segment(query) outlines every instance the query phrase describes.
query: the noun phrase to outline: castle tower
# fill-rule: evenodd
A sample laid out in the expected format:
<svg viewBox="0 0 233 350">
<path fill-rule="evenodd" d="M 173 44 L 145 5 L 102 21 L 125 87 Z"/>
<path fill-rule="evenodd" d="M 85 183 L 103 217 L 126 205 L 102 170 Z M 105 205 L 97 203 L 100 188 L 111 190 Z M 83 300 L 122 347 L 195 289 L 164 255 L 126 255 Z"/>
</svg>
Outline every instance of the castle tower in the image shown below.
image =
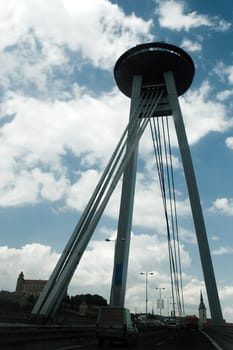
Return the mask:
<svg viewBox="0 0 233 350">
<path fill-rule="evenodd" d="M 200 302 L 198 310 L 199 310 L 199 328 L 202 329 L 207 322 L 207 314 L 205 305 L 203 301 L 202 291 L 201 293 L 200 291 Z"/>
</svg>

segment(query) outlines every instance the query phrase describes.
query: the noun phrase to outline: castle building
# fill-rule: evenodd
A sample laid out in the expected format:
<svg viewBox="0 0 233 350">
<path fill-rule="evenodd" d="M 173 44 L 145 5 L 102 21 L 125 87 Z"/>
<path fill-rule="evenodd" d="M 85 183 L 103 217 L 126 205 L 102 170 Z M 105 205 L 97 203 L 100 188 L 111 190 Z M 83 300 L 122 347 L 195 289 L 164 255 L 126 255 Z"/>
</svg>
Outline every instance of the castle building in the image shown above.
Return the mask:
<svg viewBox="0 0 233 350">
<path fill-rule="evenodd" d="M 200 303 L 198 311 L 199 309 L 199 328 L 202 329 L 205 325 L 207 322 L 207 314 L 205 305 L 203 301 L 203 300 L 202 291 L 200 294 Z"/>
<path fill-rule="evenodd" d="M 40 294 L 43 290 L 44 287 L 47 282 L 47 280 L 40 280 L 24 279 L 24 274 L 25 273 L 21 272 L 18 277 L 16 287 L 16 293 L 18 293 L 30 296 L 32 295 L 36 297 L 40 295 Z"/>
</svg>

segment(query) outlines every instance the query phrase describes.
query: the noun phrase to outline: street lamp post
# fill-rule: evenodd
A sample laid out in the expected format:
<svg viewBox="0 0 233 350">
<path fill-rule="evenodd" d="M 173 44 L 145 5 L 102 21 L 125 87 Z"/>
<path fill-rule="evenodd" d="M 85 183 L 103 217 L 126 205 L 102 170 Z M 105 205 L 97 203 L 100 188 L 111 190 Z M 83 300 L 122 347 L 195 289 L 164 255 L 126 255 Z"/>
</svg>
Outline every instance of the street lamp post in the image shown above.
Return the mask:
<svg viewBox="0 0 233 350">
<path fill-rule="evenodd" d="M 147 316 L 148 304 L 148 275 L 154 275 L 154 273 L 152 272 L 142 272 L 139 274 L 147 276 L 146 277 L 146 314 Z"/>
<path fill-rule="evenodd" d="M 162 292 L 162 290 L 165 290 L 164 286 L 163 288 L 158 287 L 154 289 L 159 290 L 159 302 L 160 316 L 161 316 L 162 302 L 161 296 Z"/>
</svg>

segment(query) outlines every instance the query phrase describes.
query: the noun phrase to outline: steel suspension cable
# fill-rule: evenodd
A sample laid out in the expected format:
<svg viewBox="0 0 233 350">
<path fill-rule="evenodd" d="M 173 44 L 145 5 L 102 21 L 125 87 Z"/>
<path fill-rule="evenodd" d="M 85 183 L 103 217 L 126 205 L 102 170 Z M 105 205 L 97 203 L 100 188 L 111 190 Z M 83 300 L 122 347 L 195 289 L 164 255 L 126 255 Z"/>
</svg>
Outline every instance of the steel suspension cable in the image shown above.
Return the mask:
<svg viewBox="0 0 233 350">
<path fill-rule="evenodd" d="M 135 107 L 135 117 L 131 123 L 129 122 L 126 127 L 111 157 L 96 187 L 86 206 L 86 207 L 79 220 L 57 264 L 47 284 L 45 285 L 44 292 L 40 294 L 39 301 L 34 308 L 34 313 L 39 312 L 40 308 L 43 304 L 62 272 L 64 267 L 72 254 L 78 242 L 80 236 L 80 232 L 87 226 L 91 216 L 95 210 L 98 204 L 102 194 L 109 182 L 112 174 L 122 155 L 126 145 L 127 141 L 127 136 L 130 132 L 137 122 L 138 114 L 137 112 L 141 110 L 143 102 L 141 102 L 145 99 L 145 95 L 141 100 L 139 100 Z"/>
<path fill-rule="evenodd" d="M 172 265 L 174 277 L 174 280 L 173 280 L 175 288 L 177 305 L 178 312 L 180 315 L 181 311 L 180 298 L 179 284 L 178 271 L 177 256 L 177 252 L 176 245 L 178 244 L 176 240 L 175 234 L 174 213 L 174 208 L 172 208 L 176 205 L 172 199 L 172 193 L 174 193 L 174 187 L 172 187 L 171 180 L 171 165 L 169 161 L 168 154 L 167 144 L 169 143 L 168 136 L 168 132 L 167 127 L 165 131 L 164 118 L 162 118 L 161 121 L 162 125 L 164 154 L 165 154 L 165 164 L 167 180 L 168 196 L 169 206 L 170 212 L 169 216 L 170 220 L 169 222 L 171 227 L 172 239 L 171 236 L 169 237 L 170 241 L 171 254 L 172 260 Z M 164 180 L 165 182 L 165 177 Z"/>
<path fill-rule="evenodd" d="M 178 314 L 181 315 L 184 313 L 183 288 L 180 255 L 180 250 L 178 228 L 176 203 L 174 178 L 171 149 L 171 145 L 168 120 L 166 116 L 166 125 L 164 122 L 164 118 L 157 118 L 157 124 L 153 119 L 153 126 L 151 121 L 150 125 L 157 167 L 163 202 L 167 229 L 169 260 L 172 293 L 173 305 L 173 310 L 175 303 L 175 294 L 177 304 Z M 166 192 L 166 188 L 168 188 L 167 194 Z M 167 204 L 167 200 L 169 201 L 169 205 Z M 164 178 L 166 173 L 166 179 Z M 165 158 L 163 155 L 164 152 Z"/>
<path fill-rule="evenodd" d="M 65 290 L 84 251 L 101 216 L 107 204 L 109 199 L 119 180 L 141 136 L 144 131 L 149 120 L 152 116 L 163 93 L 161 90 L 145 89 L 136 104 L 133 112 L 133 116 L 126 128 L 106 168 L 77 225 L 55 269 L 38 300 L 33 310 L 33 313 L 41 312 L 43 314 L 49 313 L 53 308 L 52 304 L 59 303 L 62 297 L 61 291 Z M 133 129 L 135 132 L 134 137 L 129 144 L 128 137 Z"/>
<path fill-rule="evenodd" d="M 181 263 L 179 238 L 178 219 L 177 211 L 176 198 L 175 183 L 174 178 L 173 163 L 172 158 L 171 141 L 169 127 L 168 121 L 168 117 L 166 116 L 167 133 L 168 137 L 168 141 L 169 155 L 171 167 L 171 178 L 173 191 L 172 192 L 173 196 L 174 210 L 174 215 L 175 225 L 174 230 L 176 234 L 176 235 L 173 240 L 177 242 L 178 260 L 178 276 L 180 276 L 179 281 L 180 285 L 181 299 L 181 304 L 180 309 L 181 315 L 184 315 L 184 302 L 183 285 L 182 272 Z"/>
<path fill-rule="evenodd" d="M 179 315 L 183 314 L 182 313 L 182 307 L 181 298 L 180 291 L 181 293 L 180 278 L 181 278 L 179 268 L 178 262 L 179 258 L 178 259 L 179 251 L 178 249 L 179 245 L 179 241 L 177 241 L 177 235 L 175 222 L 177 221 L 176 215 L 176 203 L 174 197 L 175 190 L 174 183 L 174 178 L 172 182 L 173 170 L 171 161 L 171 157 L 170 150 L 171 152 L 170 137 L 168 123 L 166 123 L 166 130 L 165 132 L 164 118 L 162 119 L 163 133 L 164 147 L 166 164 L 167 182 L 168 192 L 169 196 L 170 212 L 171 225 L 172 239 L 173 246 L 174 268 L 174 277 L 175 287 L 177 299 L 177 307 Z"/>
<path fill-rule="evenodd" d="M 168 243 L 169 265 L 170 269 L 171 289 L 173 305 L 173 309 L 174 309 L 175 301 L 174 284 L 173 277 L 173 272 L 172 262 L 173 260 L 172 255 L 171 242 L 170 235 L 170 231 L 168 215 L 167 206 L 166 195 L 166 191 L 164 179 L 163 158 L 162 153 L 162 149 L 160 133 L 160 130 L 159 121 L 157 117 L 157 125 L 156 127 L 155 120 L 154 118 L 153 121 L 153 126 L 150 120 L 150 124 L 153 143 L 154 150 L 154 154 L 156 159 L 156 163 L 158 172 L 159 180 L 160 185 L 165 217 L 166 225 L 167 229 Z"/>
</svg>

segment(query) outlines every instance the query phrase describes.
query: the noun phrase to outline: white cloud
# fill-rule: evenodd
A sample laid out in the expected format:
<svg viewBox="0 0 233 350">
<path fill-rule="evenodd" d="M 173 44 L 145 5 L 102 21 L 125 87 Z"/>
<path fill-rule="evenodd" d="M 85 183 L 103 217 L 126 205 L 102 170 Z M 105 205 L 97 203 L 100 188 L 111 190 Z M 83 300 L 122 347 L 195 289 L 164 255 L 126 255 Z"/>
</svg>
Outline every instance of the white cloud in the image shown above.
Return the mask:
<svg viewBox="0 0 233 350">
<path fill-rule="evenodd" d="M 39 169 L 35 168 L 31 173 L 34 179 L 34 183 L 38 183 L 39 184 L 40 192 L 41 197 L 45 199 L 45 200 L 56 201 L 60 199 L 64 196 L 68 183 L 68 179 L 67 181 L 65 177 L 62 177 L 57 179 L 53 173 L 43 172 Z"/>
<path fill-rule="evenodd" d="M 212 99 L 210 96 L 211 90 L 209 82 L 206 81 L 202 83 L 200 88 L 196 90 L 190 90 L 184 95 L 180 99 L 182 112 L 184 119 L 188 140 L 190 144 L 196 143 L 199 139 L 203 137 L 212 131 L 223 132 L 232 126 L 232 120 L 227 118 L 227 111 L 225 105 Z"/>
<path fill-rule="evenodd" d="M 157 15 L 158 13 L 160 26 L 174 30 L 180 31 L 182 30 L 189 31 L 190 29 L 197 28 L 203 26 L 211 28 L 217 31 L 227 31 L 231 27 L 231 23 L 224 20 L 218 17 L 210 17 L 206 15 L 202 14 L 198 14 L 196 11 L 188 12 L 187 1 L 167 0 L 155 0 L 157 7 L 155 11 Z"/>
<path fill-rule="evenodd" d="M 219 290 L 219 294 L 222 301 L 224 301 L 223 306 L 223 314 L 226 321 L 226 322 L 228 321 L 232 322 L 233 318 L 233 307 L 230 305 L 232 305 L 233 291 L 233 286 L 229 285 L 226 285 Z"/>
<path fill-rule="evenodd" d="M 14 291 L 16 286 L 16 281 L 20 272 L 23 271 L 26 279 L 47 279 L 55 266 L 59 256 L 57 253 L 53 252 L 51 247 L 47 246 L 37 243 L 27 244 L 21 248 L 10 248 L 6 246 L 0 247 L 0 278 L 1 282 L 0 289 L 3 290 Z"/>
<path fill-rule="evenodd" d="M 219 241 L 220 240 L 219 236 L 213 236 L 209 238 L 214 241 Z"/>
<path fill-rule="evenodd" d="M 144 234 L 140 234 L 131 236 L 131 245 L 126 293 L 126 304 L 132 311 L 145 312 L 145 276 L 140 275 L 140 272 L 151 271 L 155 274 L 149 276 L 148 287 L 148 298 L 149 296 L 148 308 L 151 312 L 152 306 L 157 312 L 155 301 L 158 295 L 155 289 L 157 287 L 165 287 L 162 297 L 171 295 L 167 246 L 167 242 L 159 238 L 155 235 L 151 236 Z M 37 243 L 32 244 L 28 244 L 20 248 L 10 248 L 6 246 L 0 247 L 0 290 L 14 291 L 16 286 L 16 281 L 20 272 L 24 272 L 25 279 L 48 279 L 60 255 L 53 251 L 51 247 Z M 91 240 L 70 283 L 69 290 L 69 294 L 73 295 L 85 293 L 98 294 L 104 297 L 109 301 L 114 253 L 114 242 L 105 242 L 103 237 L 103 241 Z M 200 289 L 202 291 L 207 309 L 208 303 L 205 291 L 204 282 L 187 273 L 183 273 L 183 278 L 185 309 L 187 314 L 198 314 L 198 307 L 200 299 Z M 232 313 L 227 309 L 226 302 L 232 298 L 233 286 L 223 286 L 219 292 L 223 306 L 224 316 L 228 321 L 233 319 Z M 183 271 L 188 271 L 191 262 L 190 257 L 186 249 L 180 245 Z M 109 237 L 114 233 L 105 227 L 99 229 L 105 237 Z"/>
<path fill-rule="evenodd" d="M 205 291 L 205 287 L 204 282 L 199 280 L 196 278 L 192 278 L 190 279 L 191 276 L 189 276 L 189 282 L 185 285 L 184 289 L 184 293 L 185 301 L 187 304 L 194 305 L 194 304 L 198 305 L 198 303 L 200 300 L 200 291 Z"/>
<path fill-rule="evenodd" d="M 1 65 L 0 70 L 1 76 L 0 83 L 3 88 L 10 90 L 15 89 L 30 95 L 32 95 L 36 92 L 44 96 L 51 96 L 53 91 L 54 95 L 58 96 L 63 85 L 64 89 L 65 80 L 61 86 L 61 75 L 55 79 L 54 69 L 62 73 L 70 76 L 69 57 L 65 52 L 64 48 L 46 42 L 46 41 L 41 44 L 36 37 L 34 32 L 28 29 L 28 33 L 20 37 L 20 41 L 15 43 L 15 45 L 0 52 L 0 61 Z"/>
<path fill-rule="evenodd" d="M 79 211 L 83 210 L 88 201 L 88 194 L 91 194 L 94 190 L 97 184 L 99 179 L 99 175 L 97 171 L 93 170 L 89 170 L 81 172 L 80 171 L 80 176 L 79 176 L 77 181 L 68 189 L 66 205 L 70 208 L 75 209 Z"/>
<path fill-rule="evenodd" d="M 233 297 L 233 286 L 225 285 L 227 286 L 225 286 L 221 288 L 219 293 L 222 299 L 223 298 L 227 299 Z"/>
<path fill-rule="evenodd" d="M 150 310 L 152 306 L 156 307 L 154 302 L 156 295 L 155 288 L 161 286 L 166 287 L 166 295 L 171 294 L 169 271 L 168 256 L 167 241 L 158 237 L 155 235 L 151 236 L 146 234 L 139 234 L 131 236 L 131 246 L 129 259 L 128 274 L 126 292 L 126 304 L 132 311 L 144 312 L 145 308 L 145 277 L 139 272 L 150 271 L 155 274 L 149 276 L 148 289 L 148 293 L 149 301 L 148 306 Z M 108 300 L 110 295 L 111 279 L 113 267 L 114 246 L 114 242 L 105 242 L 91 241 L 72 280 L 70 289 L 73 293 L 88 292 L 96 293 L 96 290 Z M 180 245 L 181 259 L 184 269 L 189 268 L 191 261 L 189 255 L 184 246 Z"/>
<path fill-rule="evenodd" d="M 186 50 L 190 52 L 198 52 L 202 50 L 202 46 L 201 43 L 193 41 L 189 40 L 191 39 L 185 38 L 184 38 L 181 44 L 181 47 Z"/>
<path fill-rule="evenodd" d="M 223 312 L 226 322 L 228 322 L 228 319 L 231 323 L 233 319 L 233 307 L 229 306 L 227 306 L 223 308 Z"/>
<path fill-rule="evenodd" d="M 215 255 L 222 255 L 229 254 L 233 254 L 233 248 L 231 247 L 220 247 L 217 249 L 212 251 L 212 254 Z"/>
<path fill-rule="evenodd" d="M 219 62 L 215 67 L 214 71 L 219 77 L 223 82 L 227 82 L 228 84 L 233 85 L 233 65 L 226 65 L 225 63 L 221 62 Z M 226 92 L 225 93 L 226 95 Z"/>
<path fill-rule="evenodd" d="M 7 120 L 8 116 L 15 116 L 1 127 L 1 136 L 0 153 L 3 160 L 0 165 L 1 171 L 1 178 L 0 182 L 2 204 L 9 205 L 22 204 L 26 202 L 34 202 L 42 198 L 50 200 L 57 200 L 66 195 L 71 196 L 69 200 L 71 204 L 74 191 L 77 186 L 68 179 L 66 160 L 66 156 L 68 152 L 76 157 L 77 162 L 72 169 L 76 180 L 78 176 L 74 174 L 81 166 L 90 167 L 94 165 L 102 171 L 108 160 L 127 122 L 128 102 L 122 95 L 115 92 L 98 99 L 86 94 L 75 96 L 73 100 L 48 102 L 11 93 L 6 97 L 1 110 L 3 120 Z M 114 104 L 118 105 L 118 109 L 113 108 Z M 101 142 L 98 140 L 101 134 Z"/>
<path fill-rule="evenodd" d="M 225 143 L 228 148 L 233 149 L 233 137 L 228 137 L 227 139 L 226 137 Z"/>
<path fill-rule="evenodd" d="M 87 201 L 98 180 L 99 175 L 105 166 L 128 120 L 129 100 L 115 90 L 97 98 L 75 86 L 73 98 L 66 101 L 45 101 L 12 93 L 6 96 L 1 110 L 2 120 L 6 120 L 0 136 L 0 153 L 3 160 L 0 165 L 1 171 L 1 198 L 0 205 L 12 206 L 28 203 L 35 203 L 43 199 L 53 201 L 64 199 L 64 205 L 72 209 L 81 210 Z M 148 132 L 142 141 L 140 149 L 145 165 L 146 174 L 138 174 L 134 216 L 134 223 L 138 225 L 156 228 L 157 232 L 166 232 L 164 216 L 157 176 L 157 169 L 152 170 L 152 144 Z M 181 99 L 181 105 L 186 125 L 187 132 L 190 143 L 196 142 L 202 137 L 212 130 L 221 131 L 226 130 L 229 124 L 225 117 L 224 107 L 219 103 L 208 100 L 209 84 L 204 84 L 199 90 L 189 92 L 186 97 Z M 119 187 L 105 211 L 107 215 L 116 218 L 118 214 L 120 191 Z M 187 200 L 181 200 L 178 193 L 177 198 L 178 215 L 186 215 L 190 213 L 190 206 Z M 75 157 L 75 163 L 67 168 L 66 157 L 69 153 Z M 180 167 L 178 160 L 173 158 L 176 169 Z M 7 122 L 11 115 L 15 116 Z M 155 160 L 153 156 L 154 169 Z M 99 138 L 101 134 L 101 143 Z M 154 170 L 154 176 L 151 175 Z"/>
<path fill-rule="evenodd" d="M 179 234 L 180 240 L 186 243 L 191 244 L 197 244 L 197 241 L 195 232 L 188 230 L 182 227 L 179 230 Z"/>
<path fill-rule="evenodd" d="M 132 13 L 128 16 L 117 6 L 106 0 L 87 0 L 83 4 L 68 0 L 55 0 L 49 3 L 44 1 L 33 0 L 29 2 L 24 0 L 19 3 L 14 0 L 9 0 L 7 4 L 0 3 L 0 30 L 5 35 L 0 45 L 0 84 L 6 88 L 13 87 L 32 93 L 36 88 L 38 92 L 51 96 L 53 91 L 54 96 L 58 96 L 65 84 L 70 84 L 70 72 L 80 70 L 83 64 L 90 63 L 96 67 L 110 70 L 117 59 L 128 47 L 143 41 L 147 41 L 152 39 L 150 32 L 152 21 L 146 21 Z"/>
<path fill-rule="evenodd" d="M 218 18 L 219 17 L 215 17 L 214 20 L 216 20 L 216 27 L 214 29 L 217 31 L 221 31 L 223 32 L 229 30 L 232 24 L 232 23 L 226 21 L 226 20 Z"/>
<path fill-rule="evenodd" d="M 89 198 L 96 185 L 100 174 L 107 163 L 127 123 L 128 116 L 129 102 L 123 95 L 113 90 L 113 92 L 96 98 L 84 91 L 75 88 L 73 99 L 66 101 L 45 101 L 12 93 L 5 97 L 5 101 L 2 105 L 2 118 L 7 121 L 8 116 L 15 116 L 2 126 L 0 138 L 0 153 L 4 161 L 0 164 L 1 172 L 0 188 L 1 196 L 0 205 L 12 206 L 28 203 L 34 203 L 44 199 L 52 201 L 64 199 L 66 206 L 73 209 L 81 210 Z M 162 203 L 160 199 L 160 190 L 158 186 L 157 173 L 154 156 L 154 176 L 151 176 L 151 156 L 143 157 L 147 152 L 152 155 L 152 142 L 141 146 L 142 154 L 148 174 L 138 174 L 135 204 L 135 224 L 150 227 L 155 227 L 160 232 L 166 232 Z M 118 188 L 106 210 L 107 215 L 116 218 L 119 206 L 120 188 Z M 182 202 L 177 194 L 177 204 L 179 215 L 188 215 L 190 207 L 186 200 Z M 70 154 L 75 157 L 75 164 L 67 166 L 66 158 Z M 174 167 L 180 167 L 176 159 L 174 159 Z M 144 205 L 146 199 L 147 205 Z"/>
<path fill-rule="evenodd" d="M 218 212 L 224 215 L 231 216 L 233 216 L 233 199 L 231 198 L 217 198 L 213 203 L 212 207 L 208 210 L 211 212 Z"/>
<path fill-rule="evenodd" d="M 212 27 L 211 20 L 205 15 L 201 15 L 194 11 L 194 12 L 185 13 L 186 11 L 186 4 L 184 1 L 168 0 L 163 1 L 157 0 L 156 2 L 158 6 L 156 12 L 159 16 L 159 22 L 162 27 L 165 27 L 170 29 L 179 31 L 183 30 L 188 31 L 192 28 L 203 26 Z"/>
<path fill-rule="evenodd" d="M 115 90 L 108 94 L 95 97 L 75 84 L 71 84 L 72 90 L 65 90 L 67 86 L 61 86 L 59 77 L 63 69 L 69 76 L 69 57 L 66 48 L 79 51 L 78 59 L 81 66 L 88 59 L 92 64 L 109 68 L 124 49 L 145 35 L 148 40 L 151 23 L 132 15 L 127 17 L 119 7 L 104 0 L 90 0 L 77 7 L 77 2 L 56 0 L 51 3 L 36 1 L 18 3 L 11 0 L 8 7 L 2 4 L 2 25 L 6 28 L 5 37 L 10 39 L 3 42 L 4 47 L 0 57 L 2 72 L 2 84 L 6 89 L 13 81 L 18 87 L 18 92 L 9 92 L 2 98 L 1 111 L 2 125 L 0 138 L 1 172 L 1 191 L 2 205 L 17 205 L 25 203 L 34 203 L 42 199 L 54 201 L 63 198 L 67 200 L 67 205 L 73 208 L 77 205 L 75 197 L 80 178 L 84 179 L 88 172 L 77 173 L 81 166 L 91 171 L 97 167 L 100 172 L 105 165 L 127 122 L 129 106 L 129 100 Z M 191 92 L 181 100 L 190 143 L 195 142 L 211 130 L 220 131 L 225 130 L 228 126 L 223 105 L 206 100 L 209 89 L 206 83 L 197 91 Z M 153 197 L 148 184 L 142 184 L 136 199 L 138 207 L 136 220 L 141 223 L 146 210 L 140 204 L 147 195 L 149 204 Z M 26 93 L 33 95 L 29 90 L 22 92 L 25 81 L 29 84 L 36 84 L 38 90 L 46 92 L 48 98 L 27 97 Z M 66 156 L 70 154 L 76 157 L 77 165 L 69 170 L 66 164 Z M 152 148 L 148 138 L 141 148 L 143 155 Z M 150 214 L 147 210 L 148 225 L 152 225 L 152 221 L 161 219 L 152 219 L 154 209 L 150 209 Z M 89 177 L 88 188 L 93 188 L 94 180 Z M 149 168 L 150 159 L 145 157 L 145 166 Z M 179 202 L 180 207 L 186 210 L 186 205 Z M 55 67 L 60 69 L 58 74 L 53 73 Z M 68 172 L 73 171 L 72 182 Z M 154 189 L 154 195 L 158 196 L 158 189 Z M 196 123 L 197 115 L 200 115 L 200 120 Z M 175 158 L 174 164 L 179 167 L 178 162 Z M 91 51 L 86 45 L 92 44 Z M 87 23 L 86 16 L 92 21 Z M 156 208 L 160 214 L 159 204 Z M 97 51 L 100 43 L 101 50 Z"/>
<path fill-rule="evenodd" d="M 140 299 L 141 304 L 144 305 L 145 285 L 144 279 L 140 272 L 152 270 L 156 275 L 151 277 L 150 285 L 151 291 L 162 282 L 168 288 L 170 288 L 167 242 L 158 238 L 157 236 L 151 236 L 144 234 L 140 235 L 132 235 L 129 262 L 129 268 L 126 299 L 131 308 L 135 308 L 130 299 L 130 293 L 135 292 L 135 296 Z M 21 248 L 17 248 L 0 247 L 0 278 L 1 282 L 0 289 L 5 290 L 14 291 L 18 274 L 23 271 L 26 279 L 48 279 L 60 255 L 52 251 L 51 247 L 35 243 L 26 245 Z M 72 295 L 82 293 L 96 293 L 102 295 L 109 300 L 114 253 L 114 242 L 97 241 L 93 239 L 90 242 L 72 279 L 69 289 Z M 190 258 L 184 246 L 180 246 L 181 260 L 185 268 L 190 267 Z"/>
<path fill-rule="evenodd" d="M 137 179 L 136 191 L 135 195 L 134 216 L 133 222 L 136 225 L 153 228 L 157 230 L 161 233 L 166 233 L 166 228 L 164 212 L 160 189 L 158 185 L 158 182 L 151 179 L 149 181 L 145 181 L 143 174 L 138 174 Z"/>
<path fill-rule="evenodd" d="M 24 205 L 30 203 L 36 203 L 43 198 L 44 200 L 55 201 L 60 200 L 65 194 L 68 182 L 65 177 L 61 177 L 57 179 L 53 173 L 43 172 L 39 168 L 34 168 L 32 171 L 22 170 L 14 175 L 11 179 L 4 183 L 1 180 L 2 186 L 0 189 L 1 198 L 0 201 L 0 206 L 4 207 L 20 205 Z"/>
<path fill-rule="evenodd" d="M 161 196 L 161 191 L 160 186 L 157 179 L 157 174 L 150 173 L 150 177 L 145 173 L 143 174 L 139 172 L 137 174 L 135 192 L 134 204 L 133 219 L 133 225 L 140 227 L 152 229 L 157 233 L 163 235 L 167 235 L 167 230 L 165 217 L 163 204 Z M 113 193 L 113 194 L 105 210 L 105 214 L 115 219 L 118 217 L 119 213 L 120 200 L 121 192 L 121 181 Z M 185 199 L 181 199 L 177 193 L 176 201 L 176 205 L 177 213 L 178 217 L 182 217 L 186 218 L 191 216 L 189 200 Z M 181 226 L 180 231 L 183 232 L 183 228 Z M 187 234 L 181 234 L 183 238 Z"/>
<path fill-rule="evenodd" d="M 226 90 L 219 92 L 216 96 L 219 101 L 224 101 L 230 98 L 233 94 L 233 90 Z"/>
</svg>

